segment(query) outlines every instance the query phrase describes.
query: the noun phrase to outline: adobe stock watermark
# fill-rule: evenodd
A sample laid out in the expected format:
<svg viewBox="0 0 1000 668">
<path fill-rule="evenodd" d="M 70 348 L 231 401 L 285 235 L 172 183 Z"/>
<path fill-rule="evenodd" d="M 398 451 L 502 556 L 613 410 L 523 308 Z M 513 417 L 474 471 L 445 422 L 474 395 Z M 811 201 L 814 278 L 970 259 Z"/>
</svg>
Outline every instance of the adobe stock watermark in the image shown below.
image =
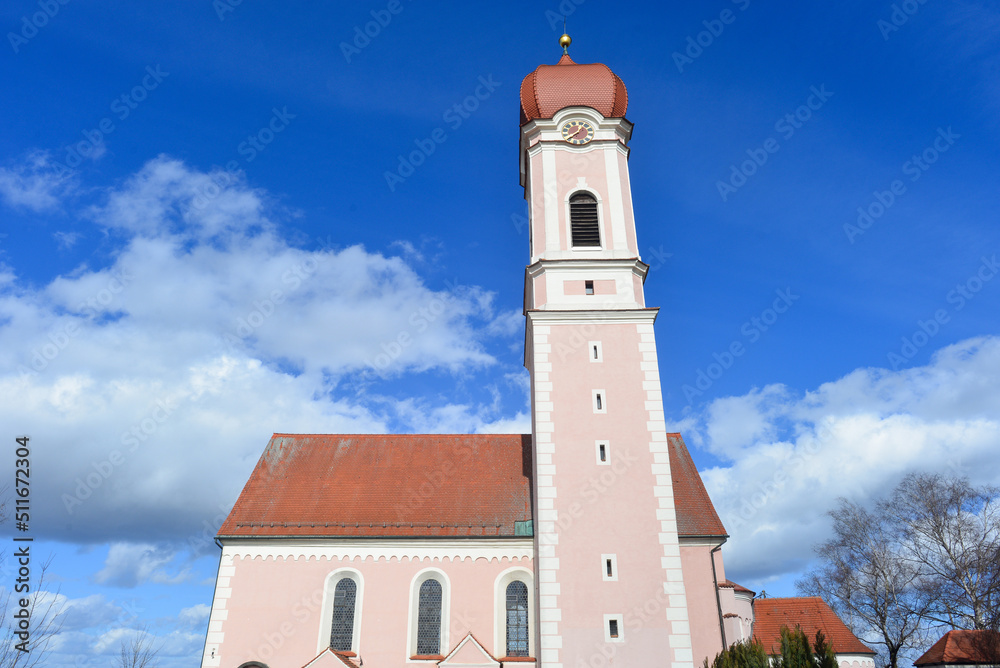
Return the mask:
<svg viewBox="0 0 1000 668">
<path fill-rule="evenodd" d="M 879 19 L 876 24 L 884 40 L 888 41 L 891 35 L 901 29 L 910 19 L 910 18 L 918 13 L 922 5 L 926 4 L 927 0 L 903 0 L 902 2 L 891 4 L 892 10 L 888 19 Z"/>
<path fill-rule="evenodd" d="M 615 448 L 610 466 L 603 466 L 600 474 L 590 476 L 577 490 L 575 497 L 583 500 L 573 500 L 559 513 L 555 520 L 547 520 L 555 534 L 567 530 L 584 517 L 588 508 L 598 503 L 604 494 L 619 482 L 638 460 L 627 447 Z M 550 531 L 544 531 L 539 520 L 539 532 L 549 535 Z"/>
<path fill-rule="evenodd" d="M 926 320 L 918 319 L 913 333 L 901 338 L 901 345 L 898 351 L 892 351 L 887 354 L 887 360 L 893 370 L 898 370 L 905 365 L 940 332 L 941 328 L 950 322 L 951 315 L 960 311 L 1000 272 L 1000 264 L 997 259 L 997 253 L 990 257 L 982 256 L 977 270 L 964 281 L 956 284 L 945 296 L 946 303 L 953 305 L 951 309 L 939 308 Z"/>
<path fill-rule="evenodd" d="M 697 368 L 694 384 L 683 384 L 682 390 L 689 406 L 695 398 L 700 397 L 735 364 L 736 360 L 744 355 L 748 349 L 748 344 L 754 344 L 779 320 L 780 316 L 786 313 L 801 296 L 792 292 L 791 288 L 775 290 L 776 297 L 770 307 L 766 308 L 757 316 L 752 317 L 741 325 L 739 332 L 746 339 L 735 339 L 721 352 L 712 353 L 713 361 L 704 368 Z"/>
<path fill-rule="evenodd" d="M 352 57 L 359 54 L 390 25 L 394 17 L 401 13 L 405 8 L 400 0 L 389 0 L 384 9 L 373 9 L 369 13 L 373 20 L 365 22 L 363 26 L 355 25 L 353 37 L 351 42 L 342 41 L 339 46 L 347 64 L 351 63 Z"/>
<path fill-rule="evenodd" d="M 416 169 L 425 163 L 428 157 L 434 153 L 438 145 L 444 143 L 448 137 L 447 131 L 442 126 L 433 130 L 426 139 L 414 139 L 415 150 L 410 151 L 406 156 L 402 154 L 398 155 L 398 163 L 394 171 L 384 171 L 384 177 L 390 191 L 395 192 L 397 186 L 414 174 Z M 463 124 L 480 107 L 481 103 L 487 100 L 501 83 L 493 79 L 493 74 L 478 77 L 479 84 L 470 95 L 466 96 L 462 101 L 453 105 L 444 111 L 442 117 L 452 132 L 458 130 Z"/>
<path fill-rule="evenodd" d="M 117 127 L 111 116 L 101 119 L 94 128 L 81 130 L 84 139 L 66 147 L 66 156 L 63 162 L 53 161 L 58 176 L 70 174 L 72 169 L 80 165 L 85 158 L 97 158 L 105 152 L 104 139 L 115 131 Z M 113 99 L 109 105 L 109 109 L 120 122 L 126 120 L 170 74 L 157 65 L 145 67 L 144 74 L 135 86 Z"/>
<path fill-rule="evenodd" d="M 408 517 L 412 518 L 412 513 L 422 507 L 428 500 L 438 497 L 441 489 L 445 487 L 456 474 L 461 475 L 465 465 L 474 455 L 472 448 L 458 441 L 452 445 L 452 457 L 445 460 L 438 469 L 423 475 L 425 479 L 407 500 L 398 502 L 395 507 L 398 522 L 404 522 Z"/>
<path fill-rule="evenodd" d="M 692 36 L 688 35 L 683 53 L 676 51 L 671 54 L 679 73 L 683 74 L 686 66 L 692 64 L 724 33 L 726 26 L 731 25 L 735 22 L 738 14 L 731 9 L 727 8 L 722 10 L 717 18 L 701 21 L 705 29 Z M 749 8 L 752 0 L 730 0 L 742 12 Z"/>
<path fill-rule="evenodd" d="M 572 15 L 580 5 L 584 4 L 587 0 L 562 0 L 559 4 L 556 10 L 546 10 L 544 14 L 545 18 L 553 31 L 564 29 L 566 18 Z"/>
<path fill-rule="evenodd" d="M 132 425 L 128 431 L 123 432 L 120 439 L 123 449 L 112 449 L 106 458 L 96 462 L 92 461 L 87 472 L 74 480 L 75 484 L 72 493 L 64 492 L 60 498 L 68 514 L 72 515 L 77 506 L 81 506 L 121 467 L 125 464 L 129 456 L 134 453 L 167 422 L 178 409 L 182 400 L 196 401 L 198 397 L 185 390 L 181 395 L 156 399 L 148 413 Z"/>
<path fill-rule="evenodd" d="M 277 309 L 281 305 L 308 280 L 315 275 L 321 265 L 320 261 L 309 255 L 302 261 L 294 264 L 282 274 L 281 281 L 284 288 L 272 290 L 265 296 L 252 302 L 252 308 L 245 316 L 238 318 L 232 332 L 227 332 L 224 338 L 233 350 L 246 341 L 273 316 Z"/>
<path fill-rule="evenodd" d="M 585 173 L 590 164 L 596 161 L 605 159 L 603 153 L 599 151 L 590 151 L 582 154 L 577 153 L 570 154 L 569 159 L 571 168 L 564 168 L 558 171 L 554 182 L 549 181 L 543 187 L 544 198 L 557 198 L 561 189 L 579 182 L 581 173 Z M 544 216 L 544 212 L 540 205 L 542 198 L 533 195 L 531 202 L 526 201 L 523 214 L 514 212 L 510 216 L 511 222 L 518 234 L 521 234 L 535 216 Z"/>
<path fill-rule="evenodd" d="M 81 332 L 80 324 L 75 319 L 48 333 L 46 342 L 31 349 L 30 367 L 23 364 L 17 367 L 22 378 L 27 375 L 36 376 L 43 371 L 60 355 Z M 126 267 L 112 273 L 106 285 L 95 294 L 79 304 L 77 308 L 80 313 L 92 320 L 98 318 L 117 298 L 135 278 Z"/>
<path fill-rule="evenodd" d="M 801 478 L 806 466 L 812 462 L 833 435 L 828 423 L 817 423 L 816 438 L 805 440 L 800 448 L 787 455 L 779 465 L 774 467 L 770 478 L 762 482 L 758 482 L 754 491 L 741 499 L 737 510 L 728 514 L 725 526 L 735 529 L 745 527 L 770 501 L 784 491 L 785 484 L 790 480 Z"/>
<path fill-rule="evenodd" d="M 226 15 L 235 11 L 235 8 L 242 4 L 243 0 L 213 0 L 212 6 L 215 11 L 220 23 L 226 19 Z"/>
<path fill-rule="evenodd" d="M 416 341 L 418 336 L 427 331 L 434 322 L 444 314 L 452 298 L 451 293 L 459 289 L 460 285 L 456 281 L 446 280 L 445 285 L 449 292 L 437 293 L 426 303 L 413 309 L 407 319 L 408 327 L 404 327 L 393 337 L 387 341 L 381 341 L 380 346 L 381 352 L 375 355 L 373 360 L 365 358 L 365 364 L 381 378 L 385 379 L 390 366 Z"/>
<path fill-rule="evenodd" d="M 223 504 L 218 505 L 220 512 L 214 516 L 210 522 L 208 519 L 203 520 L 203 527 L 200 534 L 192 534 L 188 539 L 188 546 L 192 553 L 196 555 L 202 554 L 206 548 L 216 547 L 215 537 L 228 516 L 234 505 L 232 502 L 227 505 Z"/>
<path fill-rule="evenodd" d="M 62 6 L 69 4 L 70 0 L 39 0 L 37 4 L 40 10 L 29 15 L 23 15 L 21 21 L 21 27 L 18 33 L 8 31 L 7 38 L 15 54 L 19 53 L 22 46 L 39 34 L 39 30 L 45 27 L 60 11 Z"/>
<path fill-rule="evenodd" d="M 769 137 L 757 148 L 746 149 L 747 159 L 737 165 L 733 164 L 728 182 L 720 180 L 715 184 L 723 202 L 726 202 L 731 194 L 735 193 L 766 164 L 770 156 L 781 150 L 781 145 L 775 137 Z M 825 84 L 821 84 L 818 89 L 815 85 L 810 87 L 810 94 L 802 105 L 798 106 L 793 112 L 787 113 L 775 122 L 774 128 L 786 142 L 813 117 L 814 112 L 819 111 L 834 94 L 825 88 Z"/>
<path fill-rule="evenodd" d="M 237 145 L 236 150 L 248 165 L 275 140 L 276 136 L 285 130 L 297 115 L 289 112 L 286 105 L 279 110 L 276 106 L 271 109 L 271 117 L 268 122 Z M 210 183 L 198 189 L 192 203 L 195 208 L 202 209 L 212 200 L 217 197 L 228 187 L 237 181 L 239 176 L 241 165 L 240 161 L 234 159 L 227 162 L 223 171 L 218 170 L 210 174 Z"/>
<path fill-rule="evenodd" d="M 881 191 L 877 190 L 873 192 L 873 199 L 866 205 L 859 206 L 857 210 L 858 216 L 855 224 L 845 222 L 843 229 L 848 240 L 852 244 L 869 229 L 907 192 L 906 184 L 900 179 L 895 179 L 889 185 L 888 189 Z M 951 125 L 946 129 L 938 127 L 937 136 L 920 154 L 915 154 L 901 166 L 901 170 L 904 176 L 908 176 L 911 182 L 915 182 L 950 149 L 961 136 L 953 131 Z"/>
</svg>

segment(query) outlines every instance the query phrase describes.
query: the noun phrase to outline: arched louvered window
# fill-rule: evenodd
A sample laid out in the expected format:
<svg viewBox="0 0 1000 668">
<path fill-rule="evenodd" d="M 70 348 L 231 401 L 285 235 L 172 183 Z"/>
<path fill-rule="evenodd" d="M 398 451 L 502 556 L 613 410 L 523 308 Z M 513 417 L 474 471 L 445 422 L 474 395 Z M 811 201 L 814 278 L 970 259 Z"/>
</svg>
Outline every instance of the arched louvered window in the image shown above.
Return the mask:
<svg viewBox="0 0 1000 668">
<path fill-rule="evenodd" d="M 442 586 L 436 579 L 428 579 L 421 584 L 419 592 L 417 638 L 417 655 L 440 655 L 440 648 L 442 607 Z"/>
<path fill-rule="evenodd" d="M 350 578 L 342 578 L 335 587 L 330 646 L 333 650 L 342 651 L 352 651 L 357 584 Z"/>
<path fill-rule="evenodd" d="M 515 580 L 506 587 L 506 656 L 513 657 L 529 657 L 528 648 L 529 641 L 528 620 L 528 594 L 527 587 L 524 582 Z"/>
<path fill-rule="evenodd" d="M 597 202 L 593 195 L 586 193 L 577 193 L 571 197 L 569 202 L 570 208 L 572 247 L 601 247 Z"/>
</svg>

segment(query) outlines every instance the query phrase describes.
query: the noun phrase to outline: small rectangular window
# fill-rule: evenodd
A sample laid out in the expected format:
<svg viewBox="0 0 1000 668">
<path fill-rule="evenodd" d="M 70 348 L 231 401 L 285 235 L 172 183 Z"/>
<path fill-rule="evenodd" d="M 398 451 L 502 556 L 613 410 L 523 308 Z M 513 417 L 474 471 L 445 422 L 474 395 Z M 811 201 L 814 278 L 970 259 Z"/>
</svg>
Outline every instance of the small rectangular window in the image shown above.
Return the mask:
<svg viewBox="0 0 1000 668">
<path fill-rule="evenodd" d="M 618 581 L 617 554 L 602 554 L 601 557 L 602 579 L 606 582 L 611 582 Z M 614 616 L 609 616 L 610 618 Z"/>
<path fill-rule="evenodd" d="M 601 389 L 592 390 L 592 404 L 594 412 L 597 413 L 603 414 L 607 413 L 605 390 Z"/>
<path fill-rule="evenodd" d="M 604 628 L 605 635 L 604 642 L 611 642 L 620 643 L 625 642 L 623 634 L 623 615 L 619 614 L 604 614 L 605 625 Z"/>
<path fill-rule="evenodd" d="M 590 341 L 588 344 L 588 352 L 591 363 L 599 363 L 603 361 L 603 349 L 601 341 Z"/>
<path fill-rule="evenodd" d="M 596 448 L 595 452 L 597 465 L 602 465 L 606 466 L 610 464 L 610 443 L 606 440 L 597 440 L 595 443 Z"/>
<path fill-rule="evenodd" d="M 594 295 L 594 281 L 588 279 L 585 283 L 585 295 Z"/>
</svg>

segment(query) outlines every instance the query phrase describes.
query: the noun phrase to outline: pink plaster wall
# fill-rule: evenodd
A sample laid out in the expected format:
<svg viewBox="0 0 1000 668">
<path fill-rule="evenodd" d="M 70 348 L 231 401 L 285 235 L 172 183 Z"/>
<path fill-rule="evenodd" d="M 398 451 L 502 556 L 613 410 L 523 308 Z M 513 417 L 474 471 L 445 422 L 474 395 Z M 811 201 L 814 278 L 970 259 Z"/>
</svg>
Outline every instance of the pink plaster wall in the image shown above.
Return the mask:
<svg viewBox="0 0 1000 668">
<path fill-rule="evenodd" d="M 540 154 L 530 159 L 531 198 L 529 202 L 531 233 L 531 245 L 530 252 L 533 257 L 543 255 L 547 243 L 544 219 L 544 195 L 545 189 L 544 180 L 545 176 L 542 167 L 541 156 Z"/>
<path fill-rule="evenodd" d="M 719 609 L 713 577 L 711 552 L 712 546 L 704 545 L 681 545 L 682 566 L 688 602 L 688 611 L 691 624 L 692 644 L 695 666 L 700 666 L 706 657 L 711 662 L 715 655 L 723 649 Z M 723 578 L 725 574 L 720 574 L 717 561 L 717 577 Z"/>
<path fill-rule="evenodd" d="M 593 280 L 594 295 L 613 295 L 617 294 L 617 286 L 614 280 L 601 279 Z M 586 279 L 582 280 L 571 280 L 563 281 L 563 295 L 578 296 L 586 294 Z M 540 305 L 540 302 L 535 303 Z"/>
<path fill-rule="evenodd" d="M 660 522 L 656 514 L 658 503 L 652 491 L 657 482 L 652 472 L 651 435 L 648 429 L 639 334 L 634 324 L 552 325 L 548 339 L 555 353 L 550 356 L 553 411 L 557 497 L 559 543 L 557 549 L 563 647 L 560 659 L 565 666 L 590 665 L 602 652 L 615 657 L 615 665 L 660 665 L 669 654 L 668 636 L 670 628 L 666 615 L 667 596 L 663 593 L 664 572 L 661 562 L 663 548 L 659 543 Z M 604 614 L 624 614 L 624 643 L 604 643 Z M 617 583 L 603 581 L 601 554 L 617 554 L 619 574 Z M 597 465 L 594 439 L 609 439 L 611 466 Z M 591 406 L 593 389 L 604 389 L 608 413 L 595 415 Z M 603 342 L 603 363 L 590 363 L 587 344 L 590 339 Z"/>
<path fill-rule="evenodd" d="M 622 185 L 625 216 L 625 222 L 627 243 L 630 250 L 634 250 L 638 257 L 638 248 L 636 228 L 632 201 L 629 170 L 628 169 L 628 158 L 620 153 L 617 158 L 619 163 L 619 171 L 622 177 Z"/>
<path fill-rule="evenodd" d="M 317 655 L 317 643 L 322 632 L 328 638 L 330 630 L 320 628 L 324 588 L 328 574 L 340 568 L 349 567 L 361 572 L 364 580 L 359 654 L 368 666 L 401 666 L 407 661 L 408 613 L 411 585 L 415 574 L 427 568 L 439 568 L 450 579 L 450 620 L 442 622 L 449 624 L 449 647 L 442 648 L 445 654 L 470 632 L 494 654 L 494 583 L 499 574 L 512 567 L 532 568 L 531 559 L 507 560 L 393 560 L 261 559 L 235 558 L 235 573 L 231 580 L 232 596 L 227 602 L 228 618 L 221 627 L 225 635 L 220 650 L 223 668 L 234 668 L 247 661 L 260 660 L 273 667 L 302 666 Z"/>
<path fill-rule="evenodd" d="M 532 255 L 544 257 L 546 244 L 545 218 L 546 181 L 550 184 L 549 195 L 556 197 L 558 214 L 559 248 L 570 250 L 567 197 L 579 189 L 578 178 L 584 176 L 587 189 L 597 192 L 599 196 L 602 246 L 611 249 L 613 240 L 611 226 L 610 198 L 608 192 L 608 178 L 604 149 L 596 149 L 585 153 L 561 151 L 556 154 L 556 174 L 545 174 L 541 152 L 530 158 L 532 229 Z M 622 200 L 624 211 L 626 242 L 629 252 L 638 257 L 638 250 L 628 173 L 628 163 L 624 155 L 617 154 L 622 182 Z"/>
</svg>

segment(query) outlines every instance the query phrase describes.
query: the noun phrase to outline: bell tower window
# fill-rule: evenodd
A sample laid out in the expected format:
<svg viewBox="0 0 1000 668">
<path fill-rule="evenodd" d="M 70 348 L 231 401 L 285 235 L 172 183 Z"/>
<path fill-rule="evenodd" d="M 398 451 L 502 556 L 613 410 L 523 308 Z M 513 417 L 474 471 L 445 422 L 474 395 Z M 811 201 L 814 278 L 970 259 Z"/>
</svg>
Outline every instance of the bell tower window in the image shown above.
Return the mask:
<svg viewBox="0 0 1000 668">
<path fill-rule="evenodd" d="M 593 195 L 586 193 L 577 193 L 569 199 L 572 244 L 573 248 L 582 247 L 599 248 L 601 245 L 597 202 Z"/>
</svg>

